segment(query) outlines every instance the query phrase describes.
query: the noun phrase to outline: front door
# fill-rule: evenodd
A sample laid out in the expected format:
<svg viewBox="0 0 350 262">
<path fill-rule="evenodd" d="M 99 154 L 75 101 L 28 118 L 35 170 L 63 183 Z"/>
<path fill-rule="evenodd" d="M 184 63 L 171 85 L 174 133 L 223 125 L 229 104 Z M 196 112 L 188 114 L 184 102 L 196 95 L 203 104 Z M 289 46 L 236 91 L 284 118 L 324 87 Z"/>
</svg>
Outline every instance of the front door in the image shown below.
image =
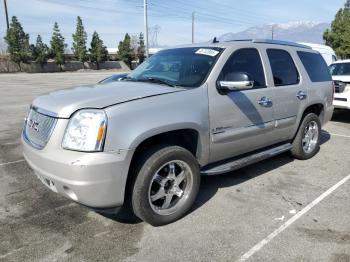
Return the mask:
<svg viewBox="0 0 350 262">
<path fill-rule="evenodd" d="M 261 56 L 258 50 L 254 48 L 244 48 L 234 51 L 225 64 L 217 80 L 218 81 L 233 81 L 229 78 L 238 73 L 246 73 L 254 82 L 254 87 L 248 90 L 220 93 L 214 83 L 209 84 L 208 90 L 209 94 L 209 110 L 211 131 L 210 132 L 211 146 L 210 162 L 217 161 L 261 148 L 270 144 L 272 140 L 271 132 L 274 128 L 273 109 L 273 91 L 271 87 L 267 86 L 266 78 Z"/>
</svg>

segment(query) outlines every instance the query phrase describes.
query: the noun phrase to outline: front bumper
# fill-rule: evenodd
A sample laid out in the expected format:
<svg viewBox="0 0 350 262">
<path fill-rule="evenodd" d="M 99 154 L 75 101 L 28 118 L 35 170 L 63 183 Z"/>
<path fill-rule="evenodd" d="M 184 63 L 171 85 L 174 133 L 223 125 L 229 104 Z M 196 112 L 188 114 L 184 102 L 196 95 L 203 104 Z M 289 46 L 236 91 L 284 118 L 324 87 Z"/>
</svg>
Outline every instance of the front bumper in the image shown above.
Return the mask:
<svg viewBox="0 0 350 262">
<path fill-rule="evenodd" d="M 22 135 L 23 152 L 25 159 L 38 177 L 45 185 L 53 191 L 84 205 L 95 208 L 108 208 L 121 206 L 123 204 L 127 177 L 132 154 L 131 150 L 121 150 L 117 152 L 108 152 L 88 153 L 65 150 L 61 148 L 60 144 L 62 136 L 61 132 L 64 128 L 61 129 L 58 124 L 49 142 L 42 150 L 35 149 L 24 140 Z"/>
</svg>

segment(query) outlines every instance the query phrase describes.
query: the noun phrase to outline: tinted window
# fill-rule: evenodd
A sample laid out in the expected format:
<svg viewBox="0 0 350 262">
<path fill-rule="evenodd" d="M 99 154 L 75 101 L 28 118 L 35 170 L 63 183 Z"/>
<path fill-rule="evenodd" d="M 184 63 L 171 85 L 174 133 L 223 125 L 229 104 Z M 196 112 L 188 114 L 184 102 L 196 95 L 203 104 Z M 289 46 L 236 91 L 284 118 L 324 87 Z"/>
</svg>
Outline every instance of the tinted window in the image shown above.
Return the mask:
<svg viewBox="0 0 350 262">
<path fill-rule="evenodd" d="M 326 63 L 320 54 L 307 52 L 297 51 L 298 55 L 302 62 L 312 82 L 316 82 L 331 81 L 332 79 L 328 69 Z"/>
<path fill-rule="evenodd" d="M 266 87 L 265 80 L 264 72 L 261 59 L 259 53 L 256 49 L 241 49 L 234 52 L 228 60 L 225 65 L 220 75 L 219 80 L 222 81 L 232 81 L 231 77 L 236 73 L 246 73 L 254 82 L 254 87 L 257 88 L 262 87 Z"/>
<path fill-rule="evenodd" d="M 288 52 L 283 50 L 275 49 L 268 49 L 267 52 L 271 67 L 273 75 L 275 87 L 276 86 L 290 85 L 297 84 L 299 81 L 299 75 L 295 65 L 292 58 Z"/>
<path fill-rule="evenodd" d="M 329 67 L 331 75 L 350 75 L 350 63 L 335 63 L 337 64 L 333 64 Z"/>
</svg>

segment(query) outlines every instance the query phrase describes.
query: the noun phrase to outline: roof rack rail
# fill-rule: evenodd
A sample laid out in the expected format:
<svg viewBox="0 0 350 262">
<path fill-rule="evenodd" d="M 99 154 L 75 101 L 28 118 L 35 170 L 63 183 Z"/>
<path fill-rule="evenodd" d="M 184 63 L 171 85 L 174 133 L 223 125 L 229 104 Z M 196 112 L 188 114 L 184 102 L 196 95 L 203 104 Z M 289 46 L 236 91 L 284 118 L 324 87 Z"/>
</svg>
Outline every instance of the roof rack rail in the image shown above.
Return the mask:
<svg viewBox="0 0 350 262">
<path fill-rule="evenodd" d="M 301 44 L 293 42 L 277 40 L 265 39 L 255 39 L 251 41 L 254 43 L 261 43 L 272 44 L 283 45 L 297 47 L 301 48 L 312 49 L 312 48 L 306 45 Z"/>
<path fill-rule="evenodd" d="M 247 41 L 255 43 L 259 43 L 272 44 L 290 46 L 297 47 L 301 48 L 312 49 L 312 48 L 306 45 L 301 44 L 293 42 L 277 40 L 267 39 L 239 39 L 235 40 L 228 40 L 224 42 L 238 42 Z"/>
<path fill-rule="evenodd" d="M 236 39 L 234 40 L 227 40 L 223 42 L 251 42 L 254 40 L 252 39 Z"/>
</svg>

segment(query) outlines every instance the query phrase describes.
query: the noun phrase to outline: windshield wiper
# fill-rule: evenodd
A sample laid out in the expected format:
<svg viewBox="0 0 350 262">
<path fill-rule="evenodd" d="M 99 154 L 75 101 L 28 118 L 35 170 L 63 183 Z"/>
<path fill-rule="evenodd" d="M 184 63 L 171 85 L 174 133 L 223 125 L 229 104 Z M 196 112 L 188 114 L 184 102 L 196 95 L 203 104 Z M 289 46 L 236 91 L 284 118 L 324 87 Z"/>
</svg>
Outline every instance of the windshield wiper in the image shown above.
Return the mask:
<svg viewBox="0 0 350 262">
<path fill-rule="evenodd" d="M 157 78 L 149 77 L 148 78 L 140 79 L 137 81 L 146 82 L 150 82 L 155 83 L 162 84 L 172 87 L 177 87 L 177 86 L 165 80 Z"/>
<path fill-rule="evenodd" d="M 121 78 L 118 80 L 123 81 L 133 81 L 137 82 L 138 80 L 136 78 L 128 77 L 130 76 L 126 76 Z"/>
</svg>

